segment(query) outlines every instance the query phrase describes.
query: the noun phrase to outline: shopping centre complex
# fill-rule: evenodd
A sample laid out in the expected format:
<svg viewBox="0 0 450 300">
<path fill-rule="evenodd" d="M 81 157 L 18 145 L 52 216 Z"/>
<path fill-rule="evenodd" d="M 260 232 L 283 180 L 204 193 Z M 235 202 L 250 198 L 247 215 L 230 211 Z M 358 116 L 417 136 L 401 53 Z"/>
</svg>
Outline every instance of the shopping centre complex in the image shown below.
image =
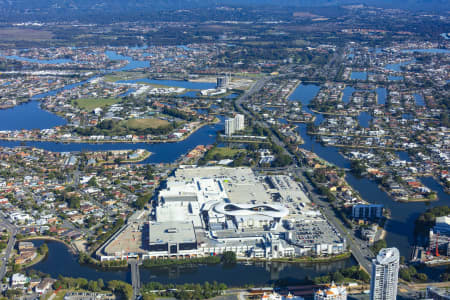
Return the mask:
<svg viewBox="0 0 450 300">
<path fill-rule="evenodd" d="M 143 259 L 166 258 L 184 258 L 210 256 L 229 251 L 235 252 L 238 257 L 263 258 L 267 259 L 311 255 L 329 255 L 343 253 L 346 249 L 345 240 L 312 203 L 305 193 L 302 184 L 285 175 L 256 175 L 251 168 L 243 168 L 182 166 L 175 171 L 173 176 L 169 177 L 157 196 L 154 207 L 149 214 L 140 213 L 139 217 L 133 218 L 96 253 L 101 260 L 109 260 L 138 256 Z"/>
</svg>

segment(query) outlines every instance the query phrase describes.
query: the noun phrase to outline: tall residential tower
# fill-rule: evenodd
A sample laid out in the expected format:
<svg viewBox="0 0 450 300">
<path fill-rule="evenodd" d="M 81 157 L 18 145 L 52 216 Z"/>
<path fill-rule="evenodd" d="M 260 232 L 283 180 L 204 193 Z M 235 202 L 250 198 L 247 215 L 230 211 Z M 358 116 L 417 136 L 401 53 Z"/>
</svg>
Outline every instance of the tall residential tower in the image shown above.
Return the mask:
<svg viewBox="0 0 450 300">
<path fill-rule="evenodd" d="M 236 114 L 234 118 L 229 118 L 225 120 L 225 134 L 228 136 L 230 136 L 237 131 L 243 130 L 245 127 L 245 119 L 244 115 L 238 114 Z"/>
<path fill-rule="evenodd" d="M 397 295 L 397 290 L 399 267 L 399 260 L 400 256 L 399 252 L 397 248 L 383 248 L 379 253 L 376 258 L 372 260 L 372 268 L 371 287 L 370 300 L 389 300 L 396 299 Z"/>
</svg>

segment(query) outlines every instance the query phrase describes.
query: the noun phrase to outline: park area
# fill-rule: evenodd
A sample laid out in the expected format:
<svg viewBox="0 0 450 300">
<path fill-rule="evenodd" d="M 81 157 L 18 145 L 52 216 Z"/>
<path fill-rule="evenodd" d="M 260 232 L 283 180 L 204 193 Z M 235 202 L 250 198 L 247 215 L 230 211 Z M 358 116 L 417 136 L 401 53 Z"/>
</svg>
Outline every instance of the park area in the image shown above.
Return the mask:
<svg viewBox="0 0 450 300">
<path fill-rule="evenodd" d="M 167 126 L 170 124 L 167 120 L 165 120 L 154 118 L 144 118 L 140 119 L 131 119 L 124 121 L 124 125 L 128 128 L 137 130 L 154 129 Z"/>
<path fill-rule="evenodd" d="M 102 108 L 107 107 L 120 102 L 123 99 L 117 98 L 81 98 L 83 99 L 78 99 L 73 101 L 72 104 L 82 109 L 87 111 L 91 111 L 95 109 L 96 108 Z"/>
</svg>

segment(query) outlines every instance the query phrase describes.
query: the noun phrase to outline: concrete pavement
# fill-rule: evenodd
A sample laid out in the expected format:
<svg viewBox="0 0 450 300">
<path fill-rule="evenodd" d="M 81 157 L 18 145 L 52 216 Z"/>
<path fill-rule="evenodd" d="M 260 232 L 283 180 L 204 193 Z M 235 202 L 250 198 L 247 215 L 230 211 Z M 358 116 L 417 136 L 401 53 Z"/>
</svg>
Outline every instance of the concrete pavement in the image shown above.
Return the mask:
<svg viewBox="0 0 450 300">
<path fill-rule="evenodd" d="M 309 182 L 303 175 L 303 170 L 298 168 L 297 174 L 301 179 L 307 191 L 308 195 L 315 204 L 321 207 L 322 212 L 331 223 L 335 226 L 342 236 L 346 238 L 347 245 L 348 245 L 354 257 L 362 268 L 366 270 L 370 275 L 372 266 L 371 263 L 371 252 L 363 253 L 361 246 L 357 244 L 354 238 L 354 233 L 345 226 L 336 216 L 329 202 L 323 200 L 318 194 L 314 192 L 314 188 Z"/>
<path fill-rule="evenodd" d="M 129 259 L 128 261 L 130 265 L 131 271 L 131 276 L 133 291 L 133 298 L 131 299 L 136 299 L 139 297 L 140 293 L 141 285 L 139 269 L 139 261 L 135 259 Z"/>
<path fill-rule="evenodd" d="M 16 235 L 18 231 L 17 227 L 8 221 L 2 216 L 0 218 L 0 228 L 6 228 L 10 235 L 5 253 L 5 254 L 2 260 L 0 270 L 0 279 L 1 281 L 4 277 L 6 273 L 7 264 L 8 264 L 10 256 L 16 242 Z"/>
<path fill-rule="evenodd" d="M 335 226 L 342 236 L 346 238 L 346 241 L 353 255 L 362 268 L 366 270 L 371 275 L 371 258 L 370 253 L 363 254 L 361 250 L 362 245 L 357 244 L 354 239 L 354 233 L 345 227 L 341 221 L 336 216 L 329 203 L 330 202 L 323 201 L 314 191 L 314 189 L 303 175 L 303 169 L 299 172 L 297 171 L 297 175 L 302 178 L 309 196 L 314 202 L 322 207 L 322 211 L 328 220 Z M 251 116 L 251 113 L 242 106 L 242 103 L 247 100 L 252 95 L 259 91 L 264 85 L 267 82 L 273 77 L 268 76 L 260 79 L 235 102 L 237 108 L 247 116 Z M 271 140 L 277 144 L 277 145 L 283 147 L 285 153 L 294 158 L 294 154 L 290 153 L 283 141 L 279 140 L 274 133 Z M 258 125 L 270 129 L 270 126 L 265 122 L 257 121 Z M 291 170 L 300 170 L 297 167 Z M 290 165 L 288 169 L 292 169 Z"/>
</svg>

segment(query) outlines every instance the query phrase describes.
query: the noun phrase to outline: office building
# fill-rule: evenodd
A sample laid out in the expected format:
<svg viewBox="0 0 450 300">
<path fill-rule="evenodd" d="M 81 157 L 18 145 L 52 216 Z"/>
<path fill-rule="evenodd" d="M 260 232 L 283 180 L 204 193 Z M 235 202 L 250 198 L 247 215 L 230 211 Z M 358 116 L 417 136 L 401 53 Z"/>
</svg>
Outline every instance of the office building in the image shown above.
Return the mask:
<svg viewBox="0 0 450 300">
<path fill-rule="evenodd" d="M 389 300 L 396 299 L 397 295 L 397 291 L 399 267 L 399 260 L 400 256 L 399 252 L 397 248 L 383 248 L 378 254 L 376 258 L 372 260 L 372 274 L 371 281 L 370 300 Z"/>
<path fill-rule="evenodd" d="M 224 75 L 226 76 L 221 76 L 217 77 L 216 83 L 216 87 L 219 89 L 220 88 L 227 88 L 230 81 L 230 76 L 228 75 Z"/>
<path fill-rule="evenodd" d="M 433 228 L 436 233 L 445 234 L 450 235 L 450 216 L 444 216 L 440 217 L 436 217 L 435 225 Z"/>
<path fill-rule="evenodd" d="M 383 215 L 383 210 L 384 206 L 383 205 L 375 204 L 368 204 L 370 205 L 362 204 L 358 204 L 353 206 L 352 213 L 353 218 L 358 219 L 366 219 L 364 220 L 381 218 Z"/>
</svg>

